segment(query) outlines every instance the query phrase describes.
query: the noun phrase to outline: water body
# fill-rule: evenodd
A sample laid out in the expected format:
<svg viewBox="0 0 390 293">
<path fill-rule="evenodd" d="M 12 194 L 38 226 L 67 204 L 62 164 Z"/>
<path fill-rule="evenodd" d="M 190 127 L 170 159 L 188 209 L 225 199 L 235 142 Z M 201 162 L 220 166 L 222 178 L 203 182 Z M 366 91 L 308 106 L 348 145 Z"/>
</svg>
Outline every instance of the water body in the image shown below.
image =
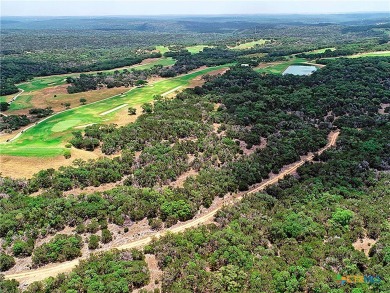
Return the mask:
<svg viewBox="0 0 390 293">
<path fill-rule="evenodd" d="M 310 66 L 294 65 L 290 65 L 283 73 L 283 75 L 289 74 L 298 75 L 309 75 L 316 71 L 318 69 L 314 66 Z"/>
</svg>

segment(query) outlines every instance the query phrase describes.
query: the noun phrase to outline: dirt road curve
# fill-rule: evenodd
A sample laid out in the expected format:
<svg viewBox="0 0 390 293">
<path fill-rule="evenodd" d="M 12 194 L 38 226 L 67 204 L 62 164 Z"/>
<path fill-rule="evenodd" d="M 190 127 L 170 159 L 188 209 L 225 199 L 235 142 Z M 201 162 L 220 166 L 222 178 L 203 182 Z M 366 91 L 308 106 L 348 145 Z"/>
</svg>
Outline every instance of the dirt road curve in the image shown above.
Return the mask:
<svg viewBox="0 0 390 293">
<path fill-rule="evenodd" d="M 72 261 L 61 263 L 51 264 L 34 270 L 30 270 L 12 274 L 5 274 L 6 279 L 16 279 L 22 284 L 29 284 L 35 281 L 42 280 L 51 276 L 55 276 L 60 273 L 69 272 L 78 264 L 80 259 L 86 259 L 84 258 L 80 258 Z M 142 247 L 150 242 L 153 237 L 157 238 L 162 236 L 168 232 L 175 233 L 183 232 L 185 229 L 195 227 L 204 223 L 206 223 L 213 219 L 214 215 L 224 206 L 221 205 L 198 218 L 184 222 L 182 224 L 175 227 L 163 230 L 146 237 L 118 246 L 114 248 L 121 250 Z M 280 173 L 272 179 L 268 180 L 246 193 L 247 194 L 258 192 L 270 185 L 274 184 L 285 176 L 293 173 L 307 161 L 313 160 L 315 154 L 310 154 L 303 159 L 295 163 L 289 168 Z M 330 132 L 328 138 L 328 144 L 317 152 L 319 154 L 331 147 L 335 145 L 340 131 Z M 235 202 L 240 201 L 244 196 L 235 197 Z"/>
</svg>

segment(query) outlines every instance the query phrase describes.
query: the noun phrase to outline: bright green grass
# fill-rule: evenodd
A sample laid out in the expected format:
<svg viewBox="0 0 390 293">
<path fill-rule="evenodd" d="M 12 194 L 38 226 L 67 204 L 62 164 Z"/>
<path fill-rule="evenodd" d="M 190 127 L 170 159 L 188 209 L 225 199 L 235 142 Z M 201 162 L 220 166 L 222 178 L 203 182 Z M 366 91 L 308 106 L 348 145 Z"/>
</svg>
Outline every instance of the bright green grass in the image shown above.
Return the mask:
<svg viewBox="0 0 390 293">
<path fill-rule="evenodd" d="M 7 102 L 7 97 L 5 96 L 0 96 L 0 102 Z"/>
<path fill-rule="evenodd" d="M 21 94 L 16 100 L 10 104 L 9 110 L 12 111 L 19 110 L 23 109 L 32 108 L 31 99 L 32 99 L 32 95 L 25 95 Z"/>
<path fill-rule="evenodd" d="M 168 47 L 166 46 L 156 46 L 156 50 L 160 52 L 162 54 L 166 53 L 166 52 L 170 51 Z"/>
<path fill-rule="evenodd" d="M 267 40 L 261 39 L 259 40 L 243 43 L 241 44 L 231 48 L 232 49 L 239 49 L 237 50 L 248 49 L 254 47 L 256 45 L 261 45 L 265 44 Z"/>
<path fill-rule="evenodd" d="M 205 48 L 210 48 L 213 46 L 201 45 L 197 45 L 193 46 L 186 47 L 186 48 L 191 54 L 195 54 L 200 52 L 201 51 Z"/>
<path fill-rule="evenodd" d="M 302 64 L 307 62 L 308 61 L 304 58 L 294 58 L 292 59 L 287 61 L 280 64 L 275 65 L 264 68 L 262 68 L 256 69 L 257 72 L 273 74 L 281 74 L 291 65 L 297 65 Z"/>
<path fill-rule="evenodd" d="M 208 68 L 189 74 L 178 77 L 157 82 L 141 88 L 136 88 L 127 92 L 123 95 L 120 95 L 65 111 L 57 114 L 28 129 L 15 140 L 4 144 L 0 144 L 0 154 L 19 156 L 33 156 L 42 157 L 55 156 L 61 154 L 64 150 L 63 146 L 72 136 L 71 132 L 78 126 L 94 123 L 108 123 L 114 119 L 117 111 L 108 114 L 103 116 L 99 114 L 127 103 L 129 108 L 130 107 L 152 101 L 154 95 L 161 95 L 177 87 L 188 85 L 191 80 L 199 76 L 219 68 L 228 67 L 226 65 Z"/>
<path fill-rule="evenodd" d="M 35 78 L 29 82 L 18 84 L 17 86 L 27 92 L 32 91 L 41 90 L 45 88 L 50 87 L 61 85 L 66 83 L 66 77 L 64 76 L 60 76 L 56 75 L 58 76 L 40 77 Z"/>
<path fill-rule="evenodd" d="M 332 51 L 336 50 L 336 48 L 332 47 L 327 47 L 329 48 L 325 48 L 311 51 L 307 52 L 304 53 L 309 55 L 312 54 L 317 54 L 324 53 L 327 49 L 328 51 L 328 49 Z"/>
</svg>

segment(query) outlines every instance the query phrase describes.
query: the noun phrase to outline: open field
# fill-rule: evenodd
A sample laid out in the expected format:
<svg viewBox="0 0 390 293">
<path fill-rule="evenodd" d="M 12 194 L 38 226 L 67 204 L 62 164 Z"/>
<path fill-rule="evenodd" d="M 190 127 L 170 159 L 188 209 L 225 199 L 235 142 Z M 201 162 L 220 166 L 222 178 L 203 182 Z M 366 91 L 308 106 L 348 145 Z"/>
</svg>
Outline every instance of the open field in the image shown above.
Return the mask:
<svg viewBox="0 0 390 293">
<path fill-rule="evenodd" d="M 51 157 L 61 155 L 64 149 L 64 144 L 72 137 L 71 132 L 78 126 L 94 123 L 109 123 L 118 119 L 117 115 L 119 111 L 115 110 L 103 116 L 100 114 L 115 109 L 120 110 L 119 106 L 126 104 L 131 107 L 152 101 L 154 95 L 161 95 L 173 89 L 190 84 L 191 80 L 201 75 L 226 67 L 226 65 L 203 69 L 198 71 L 174 78 L 156 82 L 142 88 L 134 88 L 123 94 L 120 94 L 109 98 L 72 109 L 56 114 L 27 129 L 22 133 L 13 141 L 1 145 L 0 155 L 5 155 L 35 157 Z"/>
<path fill-rule="evenodd" d="M 307 54 L 318 54 L 323 53 L 327 50 L 329 50 L 333 51 L 337 49 L 333 47 L 329 47 L 327 48 L 319 49 L 307 52 L 304 53 Z"/>
<path fill-rule="evenodd" d="M 349 56 L 347 57 L 350 58 L 369 57 L 381 57 L 390 56 L 390 51 L 380 51 L 376 52 L 373 52 L 361 53 Z"/>
<path fill-rule="evenodd" d="M 28 94 L 23 95 L 22 93 L 15 101 L 11 103 L 9 109 L 7 113 L 8 113 L 11 111 L 13 111 L 25 109 L 32 108 L 32 104 L 31 101 L 33 96 Z"/>
<path fill-rule="evenodd" d="M 9 102 L 16 96 L 21 94 L 20 90 L 19 93 L 16 93 L 4 96 L 0 96 L 0 102 Z"/>
<path fill-rule="evenodd" d="M 161 58 L 152 62 L 146 64 L 138 65 L 131 67 L 137 70 L 142 70 L 149 69 L 156 65 L 169 66 L 174 65 L 176 61 L 170 57 L 166 58 Z"/>
<path fill-rule="evenodd" d="M 263 73 L 280 74 L 281 74 L 291 65 L 301 65 L 306 63 L 307 61 L 306 59 L 302 58 L 292 58 L 292 59 L 280 63 L 265 67 L 259 67 L 255 68 L 255 71 Z"/>
<path fill-rule="evenodd" d="M 156 46 L 156 50 L 160 52 L 162 54 L 166 53 L 166 52 L 170 51 L 168 47 L 166 46 Z"/>
<path fill-rule="evenodd" d="M 236 46 L 230 47 L 230 49 L 234 49 L 238 50 L 247 49 L 254 47 L 256 45 L 263 45 L 268 41 L 264 39 L 260 39 L 260 40 L 253 41 L 237 44 Z"/>
<path fill-rule="evenodd" d="M 201 51 L 205 48 L 207 47 L 211 47 L 212 46 L 202 45 L 193 45 L 195 46 L 190 46 L 185 48 L 192 54 L 195 54 L 200 52 Z"/>
</svg>

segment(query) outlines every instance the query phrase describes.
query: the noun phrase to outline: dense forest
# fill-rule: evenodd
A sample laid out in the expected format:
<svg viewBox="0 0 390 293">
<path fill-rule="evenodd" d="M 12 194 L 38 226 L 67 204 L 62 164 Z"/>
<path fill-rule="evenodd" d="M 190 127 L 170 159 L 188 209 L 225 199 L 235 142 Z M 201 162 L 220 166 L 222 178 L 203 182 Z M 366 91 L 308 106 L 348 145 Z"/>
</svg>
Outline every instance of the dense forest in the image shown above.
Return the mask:
<svg viewBox="0 0 390 293">
<path fill-rule="evenodd" d="M 290 176 L 267 189 L 266 193 L 247 196 L 238 207 L 226 208 L 218 214 L 213 224 L 179 235 L 169 235 L 145 248 L 145 253 L 155 254 L 164 273 L 162 288 L 164 292 L 238 292 L 244 289 L 250 292 L 291 292 L 308 290 L 315 292 L 341 292 L 336 280 L 337 275 L 378 275 L 382 281 L 375 284 L 358 284 L 353 292 L 370 292 L 376 288 L 386 292 L 388 284 L 389 255 L 385 247 L 389 245 L 387 221 L 389 215 L 383 203 L 389 201 L 388 176 L 384 172 L 390 169 L 389 145 L 390 137 L 389 116 L 377 113 L 380 105 L 390 103 L 390 58 L 368 58 L 331 60 L 325 67 L 308 77 L 259 74 L 247 67 L 234 66 L 223 75 L 208 78 L 204 86 L 184 91 L 174 99 L 157 98 L 134 123 L 118 128 L 114 125 L 91 125 L 82 132 L 75 132 L 71 142 L 74 146 L 91 150 L 98 147 L 106 154 L 121 154 L 117 158 L 86 161 L 76 160 L 72 166 L 40 171 L 29 181 L 1 178 L 1 194 L 0 235 L 2 239 L 1 267 L 4 272 L 15 264 L 15 259 L 32 255 L 32 266 L 73 259 L 81 254 L 81 235 L 89 234 L 87 247 L 91 250 L 112 239 L 107 224 L 114 224 L 125 229 L 128 221 L 135 222 L 147 218 L 151 228 L 157 230 L 192 218 L 200 208 L 210 206 L 214 198 L 233 192 L 244 191 L 309 152 L 314 152 L 326 144 L 327 133 L 338 128 L 342 131 L 336 149 L 327 151 L 299 168 L 297 176 Z M 66 288 L 85 292 L 100 281 L 102 270 L 114 270 L 110 263 L 103 264 L 106 258 L 121 258 L 121 254 L 108 254 L 93 257 L 68 276 L 60 276 L 43 283 L 34 283 L 29 288 L 30 292 L 60 292 Z M 122 180 L 123 185 L 107 191 L 89 194 L 71 195 L 73 188 L 99 185 Z M 121 276 L 116 279 L 106 279 L 106 286 L 119 286 L 128 281 L 128 290 L 147 284 L 148 274 L 143 270 L 143 275 L 130 282 L 130 276 Z M 372 238 L 375 243 L 366 255 L 352 247 L 352 243 L 364 237 Z M 67 226 L 73 227 L 74 235 L 58 235 L 45 244 L 36 247 L 37 240 L 60 231 Z M 195 170 L 198 176 L 186 178 L 182 187 L 167 186 L 188 170 Z M 88 267 L 97 271 L 94 282 L 79 283 Z M 139 263 L 123 262 L 124 266 L 144 267 L 142 253 L 135 258 Z M 17 283 L 2 281 L 0 285 L 12 289 Z M 43 193 L 35 198 L 28 195 L 39 190 Z M 65 190 L 70 190 L 70 195 L 63 196 Z M 343 289 L 353 287 L 349 283 Z"/>
<path fill-rule="evenodd" d="M 152 102 L 141 105 L 142 113 L 133 123 L 122 126 L 114 124 L 93 124 L 74 131 L 66 146 L 67 155 L 70 147 L 103 154 L 99 159 L 77 160 L 66 166 L 41 170 L 28 179 L 15 179 L 0 175 L 0 271 L 5 274 L 81 259 L 79 265 L 70 272 L 25 286 L 0 274 L 0 292 L 58 293 L 63 292 L 149 292 L 143 287 L 154 282 L 154 293 L 227 292 L 292 292 L 343 293 L 390 292 L 390 233 L 388 204 L 390 200 L 390 57 L 343 58 L 358 53 L 390 50 L 388 14 L 350 15 L 304 16 L 297 22 L 295 16 L 237 16 L 234 21 L 226 17 L 203 18 L 199 17 L 146 19 L 140 18 L 87 19 L 66 17 L 59 19 L 1 18 L 1 96 L 18 92 L 17 84 L 37 76 L 78 72 L 99 71 L 137 64 L 148 58 L 174 58 L 173 66 L 158 65 L 144 70 L 129 69 L 85 74 L 66 78 L 69 94 L 104 88 L 142 86 L 152 77 L 174 77 L 204 66 L 227 65 L 231 68 L 222 74 L 203 76 L 202 86 L 186 89 L 173 98 L 155 96 Z M 114 250 L 124 243 L 196 218 L 219 201 L 223 205 L 211 222 L 178 234 L 167 233 L 153 240 L 141 250 Z M 254 67 L 263 62 L 292 62 L 299 58 L 324 66 L 309 76 L 280 75 L 255 72 Z M 10 132 L 53 114 L 52 107 L 30 108 L 27 115 L 0 115 L 0 131 Z M 294 173 L 256 193 L 246 192 L 300 160 L 305 161 Z M 320 153 L 330 134 L 340 132 L 336 146 Z M 153 280 L 154 271 L 147 261 L 152 255 L 163 277 Z M 237 50 L 234 46 L 266 38 L 264 44 Z M 208 45 L 198 53 L 190 52 L 188 45 Z M 224 202 L 240 195 L 244 198 L 230 206 Z M 168 52 L 159 52 L 156 45 L 169 47 Z M 1 100 L 1 113 L 11 105 Z M 139 228 L 133 238 L 121 238 Z M 313 161 L 306 160 L 308 154 L 313 154 Z"/>
</svg>

